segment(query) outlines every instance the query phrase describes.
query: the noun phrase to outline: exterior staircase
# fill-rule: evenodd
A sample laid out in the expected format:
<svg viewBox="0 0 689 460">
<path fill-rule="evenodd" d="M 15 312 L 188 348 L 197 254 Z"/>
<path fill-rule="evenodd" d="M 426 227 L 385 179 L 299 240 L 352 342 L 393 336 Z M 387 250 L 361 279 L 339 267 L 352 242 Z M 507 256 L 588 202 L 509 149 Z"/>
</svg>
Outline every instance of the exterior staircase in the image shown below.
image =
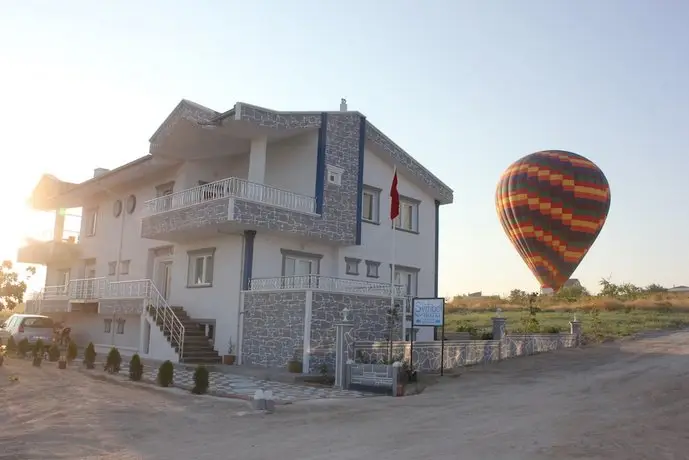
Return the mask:
<svg viewBox="0 0 689 460">
<path fill-rule="evenodd" d="M 184 334 L 182 355 L 180 357 L 180 362 L 187 364 L 216 364 L 221 363 L 222 359 L 209 343 L 209 341 L 199 323 L 190 318 L 182 306 L 172 306 L 170 307 L 179 321 L 184 327 Z M 162 320 L 158 319 L 156 323 L 177 353 L 179 353 L 179 349 L 170 338 L 170 332 L 162 327 Z"/>
</svg>

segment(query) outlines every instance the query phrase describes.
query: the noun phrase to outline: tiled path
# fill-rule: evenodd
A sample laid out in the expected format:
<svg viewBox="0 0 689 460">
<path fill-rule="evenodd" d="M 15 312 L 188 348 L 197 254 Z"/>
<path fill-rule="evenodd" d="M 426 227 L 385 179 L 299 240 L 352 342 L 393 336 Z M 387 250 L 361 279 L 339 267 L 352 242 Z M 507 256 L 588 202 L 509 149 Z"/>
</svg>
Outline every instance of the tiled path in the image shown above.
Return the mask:
<svg viewBox="0 0 689 460">
<path fill-rule="evenodd" d="M 317 399 L 337 399 L 371 397 L 376 395 L 355 391 L 316 387 L 261 380 L 246 376 L 241 376 L 216 372 L 209 372 L 209 392 L 218 396 L 253 397 L 257 389 L 271 390 L 276 401 L 293 401 Z M 174 386 L 190 390 L 194 385 L 193 378 L 193 371 L 176 368 L 174 372 Z M 158 368 L 144 367 L 144 378 L 151 381 L 157 381 Z M 123 363 L 120 374 L 127 375 L 129 371 L 127 363 Z"/>
</svg>

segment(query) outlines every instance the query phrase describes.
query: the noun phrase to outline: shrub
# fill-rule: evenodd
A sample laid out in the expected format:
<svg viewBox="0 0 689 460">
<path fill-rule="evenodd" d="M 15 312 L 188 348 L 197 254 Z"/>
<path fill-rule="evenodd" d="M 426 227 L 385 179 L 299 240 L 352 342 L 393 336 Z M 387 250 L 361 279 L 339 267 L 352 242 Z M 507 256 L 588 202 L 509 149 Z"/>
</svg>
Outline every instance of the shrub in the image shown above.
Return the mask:
<svg viewBox="0 0 689 460">
<path fill-rule="evenodd" d="M 21 357 L 25 357 L 28 352 L 29 352 L 31 347 L 27 338 L 24 338 L 19 342 L 18 347 L 18 352 Z"/>
<path fill-rule="evenodd" d="M 68 345 L 67 350 L 66 357 L 68 362 L 70 362 L 74 360 L 77 356 L 78 352 L 78 348 L 75 342 L 74 341 L 70 341 Z"/>
<path fill-rule="evenodd" d="M 35 344 L 33 349 L 32 352 L 34 358 L 38 356 L 42 358 L 44 351 L 44 343 L 42 339 L 38 339 Z"/>
<path fill-rule="evenodd" d="M 167 360 L 161 364 L 158 371 L 158 375 L 157 379 L 159 384 L 163 387 L 167 387 L 171 386 L 173 382 L 174 372 L 174 367 L 171 361 Z"/>
<path fill-rule="evenodd" d="M 138 354 L 134 354 L 131 358 L 129 365 L 129 376 L 130 380 L 135 381 L 140 381 L 143 375 L 143 365 Z"/>
<path fill-rule="evenodd" d="M 202 365 L 198 365 L 196 369 L 193 376 L 194 380 L 194 386 L 192 389 L 192 393 L 198 395 L 207 393 L 209 385 L 209 373 L 206 367 Z"/>
<path fill-rule="evenodd" d="M 493 333 L 491 332 L 483 332 L 480 337 L 480 340 L 493 340 Z"/>
<path fill-rule="evenodd" d="M 40 367 L 42 362 L 42 354 L 35 354 L 32 362 L 33 366 Z"/>
<path fill-rule="evenodd" d="M 93 369 L 95 364 L 95 360 L 97 355 L 95 348 L 91 341 L 86 348 L 84 354 L 84 363 L 88 369 Z"/>
<path fill-rule="evenodd" d="M 544 328 L 544 330 L 545 333 L 555 334 L 560 333 L 562 330 L 562 328 L 558 326 L 551 326 Z"/>
<path fill-rule="evenodd" d="M 108 354 L 106 358 L 106 362 L 104 368 L 107 372 L 112 373 L 117 373 L 120 371 L 122 359 L 120 353 L 116 347 L 112 347 Z"/>
<path fill-rule="evenodd" d="M 60 349 L 57 343 L 52 343 L 48 351 L 49 357 L 49 361 L 52 362 L 57 362 L 59 359 L 61 354 Z"/>
<path fill-rule="evenodd" d="M 17 351 L 17 346 L 16 341 L 15 341 L 13 336 L 10 336 L 6 346 L 7 346 L 7 351 Z"/>
</svg>

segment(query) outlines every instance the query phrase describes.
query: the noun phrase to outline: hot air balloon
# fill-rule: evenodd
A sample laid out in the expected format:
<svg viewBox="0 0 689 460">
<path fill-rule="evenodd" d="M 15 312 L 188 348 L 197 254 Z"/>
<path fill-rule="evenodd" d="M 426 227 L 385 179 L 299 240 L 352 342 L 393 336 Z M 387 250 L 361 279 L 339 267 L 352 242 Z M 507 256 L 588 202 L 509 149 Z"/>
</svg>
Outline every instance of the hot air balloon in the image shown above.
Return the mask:
<svg viewBox="0 0 689 460">
<path fill-rule="evenodd" d="M 502 175 L 496 190 L 496 206 L 500 221 L 508 237 L 543 288 L 550 288 L 557 292 L 571 276 L 591 247 L 602 229 L 610 207 L 611 195 L 608 182 L 604 174 L 593 162 L 578 154 L 557 150 L 548 150 L 530 154 L 513 163 Z"/>
</svg>

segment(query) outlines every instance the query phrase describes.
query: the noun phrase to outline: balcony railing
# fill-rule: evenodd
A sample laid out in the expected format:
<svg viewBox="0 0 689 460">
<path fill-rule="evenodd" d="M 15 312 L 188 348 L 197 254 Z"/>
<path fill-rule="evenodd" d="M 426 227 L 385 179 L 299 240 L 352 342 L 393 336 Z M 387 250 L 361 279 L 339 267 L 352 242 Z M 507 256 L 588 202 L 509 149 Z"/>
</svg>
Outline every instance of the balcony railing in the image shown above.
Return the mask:
<svg viewBox="0 0 689 460">
<path fill-rule="evenodd" d="M 27 242 L 34 241 L 46 242 L 55 240 L 53 230 L 46 229 L 26 236 L 25 239 Z M 79 242 L 80 231 L 64 230 L 62 236 L 58 241 L 75 244 Z"/>
<path fill-rule="evenodd" d="M 316 205 L 315 198 L 283 190 L 263 184 L 254 183 L 243 179 L 231 177 L 149 200 L 144 203 L 145 215 L 149 216 L 188 207 L 223 198 L 236 198 L 305 213 L 315 213 Z"/>
<path fill-rule="evenodd" d="M 250 280 L 249 291 L 302 290 L 321 290 L 319 291 L 391 296 L 391 284 L 329 277 L 318 275 L 298 275 L 292 276 L 266 278 L 254 278 Z M 404 285 L 394 285 L 394 291 L 395 297 L 402 297 L 406 295 L 406 291 Z"/>
</svg>

